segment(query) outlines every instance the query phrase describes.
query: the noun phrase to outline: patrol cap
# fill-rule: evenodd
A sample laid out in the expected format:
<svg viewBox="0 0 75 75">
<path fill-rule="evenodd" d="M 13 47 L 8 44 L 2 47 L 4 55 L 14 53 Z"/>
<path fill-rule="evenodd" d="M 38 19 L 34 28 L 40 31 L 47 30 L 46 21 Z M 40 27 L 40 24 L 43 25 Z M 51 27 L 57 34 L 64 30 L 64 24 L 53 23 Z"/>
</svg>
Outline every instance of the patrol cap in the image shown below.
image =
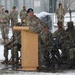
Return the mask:
<svg viewBox="0 0 75 75">
<path fill-rule="evenodd" d="M 27 13 L 32 12 L 33 12 L 33 9 L 31 8 L 30 7 L 27 11 Z"/>
<path fill-rule="evenodd" d="M 15 6 L 11 7 L 14 9 L 17 7 Z"/>
</svg>

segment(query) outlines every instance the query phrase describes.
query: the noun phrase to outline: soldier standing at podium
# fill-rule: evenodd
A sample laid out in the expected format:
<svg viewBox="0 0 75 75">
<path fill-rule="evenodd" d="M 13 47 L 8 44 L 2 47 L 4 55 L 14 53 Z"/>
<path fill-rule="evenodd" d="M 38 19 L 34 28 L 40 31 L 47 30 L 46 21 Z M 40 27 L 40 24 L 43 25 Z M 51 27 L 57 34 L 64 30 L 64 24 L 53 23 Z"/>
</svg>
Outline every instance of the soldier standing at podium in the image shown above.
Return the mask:
<svg viewBox="0 0 75 75">
<path fill-rule="evenodd" d="M 34 32 L 38 34 L 39 34 L 39 47 L 38 50 L 39 48 L 38 53 L 39 65 L 39 66 L 43 65 L 41 63 L 41 48 L 40 44 L 41 46 L 40 40 L 40 36 L 42 31 L 44 27 L 43 23 L 42 22 L 39 18 L 34 15 L 34 12 L 32 8 L 29 8 L 27 11 L 27 15 L 29 16 L 26 17 L 26 21 L 24 25 L 23 23 L 23 26 L 27 26 L 25 25 L 29 26 L 29 30 Z"/>
</svg>

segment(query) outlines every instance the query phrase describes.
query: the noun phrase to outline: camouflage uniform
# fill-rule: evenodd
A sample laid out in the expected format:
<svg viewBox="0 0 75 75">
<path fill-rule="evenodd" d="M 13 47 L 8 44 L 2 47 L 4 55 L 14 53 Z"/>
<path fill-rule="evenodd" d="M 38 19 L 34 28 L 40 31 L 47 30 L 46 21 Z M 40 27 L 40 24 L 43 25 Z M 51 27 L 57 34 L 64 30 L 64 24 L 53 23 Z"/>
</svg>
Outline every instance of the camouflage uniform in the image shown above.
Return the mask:
<svg viewBox="0 0 75 75">
<path fill-rule="evenodd" d="M 44 27 L 43 26 L 43 25 L 41 21 L 38 17 L 34 16 L 34 18 L 29 18 L 31 17 L 27 16 L 26 21 L 22 26 L 29 26 L 29 30 L 34 32 L 40 34 L 40 33 Z"/>
<path fill-rule="evenodd" d="M 9 13 L 6 13 L 5 11 L 5 17 L 6 23 L 5 30 L 6 28 L 5 32 L 5 36 L 7 40 L 8 38 L 9 30 L 10 20 Z"/>
<path fill-rule="evenodd" d="M 42 44 L 41 45 L 43 48 L 48 48 L 49 46 L 52 46 L 52 43 L 53 43 L 53 37 L 52 37 L 52 33 L 48 30 L 42 32 L 40 35 Z M 47 46 L 48 46 L 48 47 Z"/>
<path fill-rule="evenodd" d="M 60 8 L 60 5 L 59 7 L 56 11 L 55 14 L 56 12 L 57 17 L 57 21 L 62 21 L 60 22 L 64 23 L 64 17 L 65 13 L 64 8 Z M 61 5 L 63 4 L 58 4 Z"/>
<path fill-rule="evenodd" d="M 44 28 L 42 23 L 41 20 L 34 15 L 33 19 L 32 17 L 31 19 L 28 15 L 26 18 L 26 21 L 24 25 L 23 23 L 23 26 L 27 26 L 25 25 L 29 26 L 29 30 L 38 34 L 38 36 L 39 40 L 38 38 L 39 43 L 38 46 L 39 44 L 38 53 L 39 53 L 38 57 L 39 61 L 39 65 L 41 66 L 40 62 L 41 64 L 41 55 L 42 57 L 41 52 L 42 52 L 40 40 L 40 34 L 41 36 L 40 32 L 41 33 L 43 29 Z"/>
<path fill-rule="evenodd" d="M 62 48 L 62 54 L 64 57 L 66 52 L 63 48 L 64 48 L 64 43 L 66 39 L 66 32 L 64 28 L 62 26 L 61 28 L 57 28 L 59 29 L 57 30 L 53 33 L 53 37 L 55 37 L 58 41 L 57 40 L 58 45 Z"/>
<path fill-rule="evenodd" d="M 17 51 L 21 48 L 16 49 L 17 45 L 21 45 L 21 33 L 19 31 L 15 31 L 13 36 L 14 36 L 13 40 L 14 38 L 14 42 L 12 42 L 12 46 L 14 46 L 14 56 L 16 59 L 17 53 L 16 55 Z M 11 53 L 13 53 L 12 50 Z"/>
<path fill-rule="evenodd" d="M 15 9 L 15 12 L 14 10 L 12 11 L 10 13 L 11 25 L 12 28 L 14 28 L 12 27 L 18 23 L 18 11 L 16 11 L 16 8 L 13 7 L 13 9 Z"/>
<path fill-rule="evenodd" d="M 7 36 L 7 29 L 6 27 L 7 25 L 6 26 L 7 22 L 6 14 L 4 8 L 2 8 L 0 14 L 0 25 L 2 37 L 5 42 L 5 39 L 9 38 Z"/>
<path fill-rule="evenodd" d="M 41 33 L 40 32 L 40 37 L 41 41 L 40 39 L 41 43 L 41 47 L 40 51 L 41 49 L 40 54 L 41 55 L 40 62 L 42 63 L 40 63 L 42 66 L 46 64 L 45 63 L 44 59 L 45 61 L 44 56 L 46 55 L 45 52 L 50 52 L 52 49 L 53 39 L 52 34 L 49 30 L 48 27 L 45 27 Z M 47 28 L 47 29 L 46 30 L 46 28 Z"/>
<path fill-rule="evenodd" d="M 27 12 L 24 6 L 23 5 L 23 10 L 21 10 L 20 14 L 21 22 L 23 22 L 23 21 L 26 17 L 27 16 Z"/>
<path fill-rule="evenodd" d="M 56 37 L 59 41 L 60 45 L 61 44 L 63 43 L 65 38 L 64 37 L 66 33 L 65 29 L 63 28 L 56 30 L 53 35 L 53 37 Z"/>
<path fill-rule="evenodd" d="M 68 36 L 66 37 L 68 38 L 67 41 L 69 43 L 66 43 L 70 45 L 68 45 L 69 51 L 69 55 L 71 60 L 72 59 L 74 58 L 75 48 L 75 29 L 73 23 L 74 22 L 69 22 L 67 23 L 68 27 L 66 30 Z"/>
<path fill-rule="evenodd" d="M 20 35 L 20 32 L 14 31 L 14 34 L 11 38 L 7 43 L 5 43 L 5 45 L 4 45 L 4 57 L 5 57 L 5 60 L 3 61 L 3 63 L 8 63 L 8 50 L 10 50 L 11 49 L 11 56 L 13 58 L 14 55 L 14 58 L 18 58 L 18 51 L 21 48 L 20 46 L 21 45 L 21 35 Z M 18 60 L 16 60 L 18 62 Z M 14 52 L 13 51 L 14 51 Z M 14 54 L 13 54 L 14 53 Z"/>
</svg>

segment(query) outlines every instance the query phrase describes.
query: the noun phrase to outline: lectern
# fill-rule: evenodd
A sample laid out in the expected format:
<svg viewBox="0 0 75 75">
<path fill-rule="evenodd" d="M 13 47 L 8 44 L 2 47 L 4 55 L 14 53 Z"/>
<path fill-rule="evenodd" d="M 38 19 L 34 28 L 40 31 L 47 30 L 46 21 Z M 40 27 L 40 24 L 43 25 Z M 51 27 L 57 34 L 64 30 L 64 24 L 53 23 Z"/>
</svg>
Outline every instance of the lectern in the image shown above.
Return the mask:
<svg viewBox="0 0 75 75">
<path fill-rule="evenodd" d="M 19 31 L 17 30 L 21 31 L 21 46 L 22 44 L 21 49 L 21 55 L 22 61 L 21 62 L 22 70 L 37 70 L 38 64 L 38 34 L 35 33 L 30 31 L 29 28 L 30 27 L 24 27 L 20 26 L 22 27 L 18 26 L 14 26 L 13 29 Z"/>
</svg>

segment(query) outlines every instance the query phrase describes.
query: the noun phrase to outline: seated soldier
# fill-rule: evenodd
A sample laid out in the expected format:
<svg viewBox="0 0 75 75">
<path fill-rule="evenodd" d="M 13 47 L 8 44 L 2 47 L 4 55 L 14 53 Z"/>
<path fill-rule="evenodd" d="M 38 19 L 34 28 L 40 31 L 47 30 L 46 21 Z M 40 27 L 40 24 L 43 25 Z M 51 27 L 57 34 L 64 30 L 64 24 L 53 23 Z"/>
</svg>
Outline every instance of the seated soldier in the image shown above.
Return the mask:
<svg viewBox="0 0 75 75">
<path fill-rule="evenodd" d="M 75 55 L 74 57 L 75 51 L 75 30 L 74 25 L 72 21 L 71 21 L 67 23 L 67 29 L 66 29 L 68 40 L 67 38 L 67 43 L 66 43 L 68 50 L 67 49 L 68 53 L 67 52 L 68 55 L 68 59 L 70 59 L 69 62 L 70 62 L 70 66 L 72 66 L 73 62 Z"/>
<path fill-rule="evenodd" d="M 11 38 L 6 44 L 5 42 L 4 49 L 4 55 L 5 59 L 2 63 L 2 64 L 6 63 L 4 64 L 8 64 L 8 50 L 12 49 L 11 50 L 11 58 L 13 58 L 13 57 L 17 59 L 18 57 L 18 50 L 19 50 L 21 46 L 21 42 L 20 38 L 21 40 L 20 32 L 14 31 L 14 33 Z M 18 63 L 18 60 L 14 61 L 17 63 Z M 18 49 L 18 47 L 19 47 L 19 48 Z M 13 53 L 13 51 L 14 51 L 14 52 Z"/>
<path fill-rule="evenodd" d="M 49 53 L 52 47 L 53 41 L 52 33 L 49 31 L 49 29 L 48 25 L 45 25 L 43 30 L 40 35 L 41 41 L 41 45 L 40 54 L 40 58 L 38 59 L 42 60 L 40 62 L 41 65 L 40 68 L 44 67 L 45 65 L 47 68 L 48 64 L 46 64 L 46 62 L 50 63 L 46 60 L 49 58 L 45 58 L 45 57 L 46 53 L 44 53 L 48 51 Z M 44 60 L 45 59 L 45 62 Z"/>
<path fill-rule="evenodd" d="M 58 29 L 53 33 L 53 37 L 54 37 L 58 40 L 58 44 L 62 47 L 62 46 L 64 43 L 66 39 L 65 40 L 66 36 L 66 32 L 64 28 L 63 27 L 63 23 L 60 21 L 58 21 L 57 26 L 58 24 Z M 62 54 L 64 57 L 65 53 L 65 50 L 63 48 L 62 50 Z"/>
</svg>

